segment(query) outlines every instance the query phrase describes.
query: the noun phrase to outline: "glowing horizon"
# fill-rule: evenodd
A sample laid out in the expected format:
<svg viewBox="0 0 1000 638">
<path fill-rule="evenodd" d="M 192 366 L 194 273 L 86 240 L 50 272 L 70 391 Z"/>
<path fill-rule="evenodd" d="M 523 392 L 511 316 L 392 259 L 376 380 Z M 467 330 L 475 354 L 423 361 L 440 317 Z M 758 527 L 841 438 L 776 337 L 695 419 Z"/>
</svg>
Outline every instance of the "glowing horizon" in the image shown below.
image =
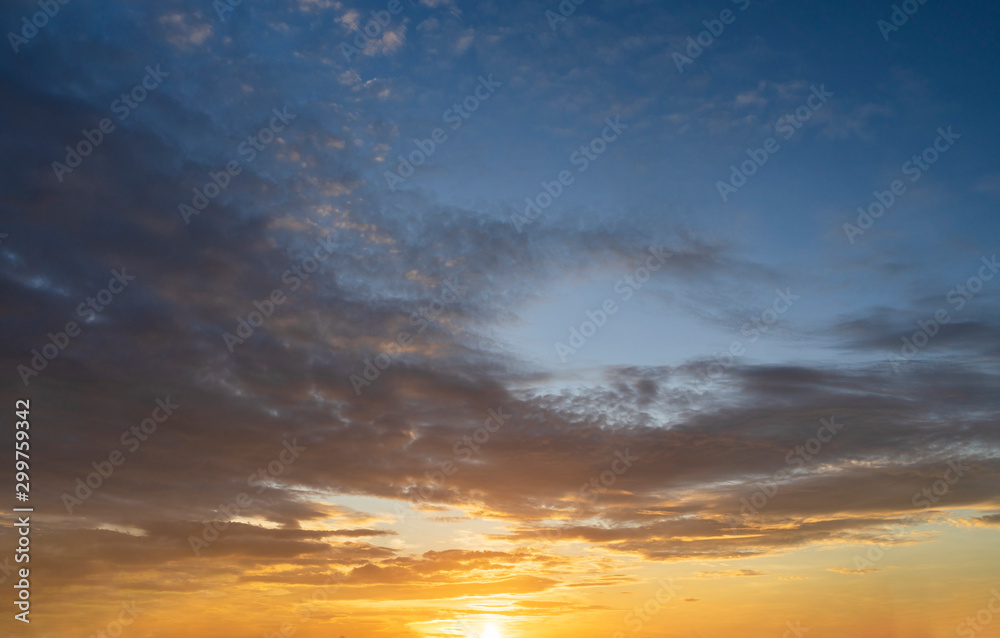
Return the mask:
<svg viewBox="0 0 1000 638">
<path fill-rule="evenodd" d="M 503 4 L 436 0 L 171 1 L 15 0 L 0 8 L 10 47 L 0 60 L 5 121 L 0 276 L 6 294 L 0 352 L 8 372 L 7 475 L 13 479 L 0 533 L 0 579 L 11 595 L 0 638 L 820 638 L 990 638 L 1000 629 L 1000 428 L 1000 285 L 996 103 L 998 6 L 983 1 L 792 4 L 758 0 L 671 3 L 561 0 Z"/>
</svg>

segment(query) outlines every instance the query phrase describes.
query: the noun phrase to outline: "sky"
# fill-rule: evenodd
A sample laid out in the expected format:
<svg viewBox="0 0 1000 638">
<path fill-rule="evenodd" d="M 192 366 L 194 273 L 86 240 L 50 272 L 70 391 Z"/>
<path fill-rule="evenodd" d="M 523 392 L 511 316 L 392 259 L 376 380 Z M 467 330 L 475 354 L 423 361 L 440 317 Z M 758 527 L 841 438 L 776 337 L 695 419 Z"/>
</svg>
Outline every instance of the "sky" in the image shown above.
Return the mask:
<svg viewBox="0 0 1000 638">
<path fill-rule="evenodd" d="M 0 6 L 6 48 L 0 56 L 0 165 L 0 354 L 3 364 L 5 486 L 29 495 L 0 509 L 0 580 L 8 593 L 0 635 L 34 637 L 561 638 L 976 637 L 1000 636 L 1000 392 L 1000 332 L 997 5 L 986 0 L 802 3 L 763 0 L 468 2 L 445 0 L 16 1 Z"/>
</svg>

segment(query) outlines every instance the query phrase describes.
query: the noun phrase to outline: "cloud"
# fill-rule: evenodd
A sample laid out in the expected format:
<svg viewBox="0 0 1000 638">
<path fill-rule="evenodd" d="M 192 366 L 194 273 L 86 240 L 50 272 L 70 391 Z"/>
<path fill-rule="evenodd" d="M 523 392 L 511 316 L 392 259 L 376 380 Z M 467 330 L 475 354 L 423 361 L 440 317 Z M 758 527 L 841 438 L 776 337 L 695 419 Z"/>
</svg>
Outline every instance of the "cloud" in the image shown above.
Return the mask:
<svg viewBox="0 0 1000 638">
<path fill-rule="evenodd" d="M 977 517 L 973 517 L 972 521 L 977 525 L 992 526 L 1000 525 L 1000 512 Z"/>
<path fill-rule="evenodd" d="M 997 338 L 1000 327 L 988 305 L 943 327 L 927 355 L 895 374 L 881 360 L 922 315 L 879 294 L 829 306 L 789 334 L 820 350 L 781 360 L 763 347 L 715 374 L 709 339 L 702 355 L 650 365 L 596 365 L 574 376 L 521 357 L 497 333 L 521 320 L 533 303 L 557 298 L 559 283 L 588 283 L 628 267 L 653 244 L 674 253 L 648 294 L 675 314 L 737 332 L 758 296 L 799 270 L 754 252 L 711 221 L 629 201 L 626 215 L 598 203 L 558 208 L 523 235 L 508 223 L 514 187 L 477 198 L 440 195 L 427 181 L 388 193 L 379 176 L 400 148 L 438 123 L 441 111 L 479 72 L 508 69 L 512 120 L 475 120 L 437 158 L 515 124 L 541 137 L 516 153 L 542 163 L 535 149 L 558 139 L 560 152 L 590 138 L 608 112 L 626 113 L 639 142 L 626 153 L 628 169 L 640 173 L 676 139 L 698 146 L 715 133 L 750 140 L 809 88 L 803 80 L 723 87 L 714 97 L 660 87 L 666 38 L 686 38 L 681 18 L 663 14 L 642 22 L 639 34 L 579 13 L 565 27 L 583 34 L 557 47 L 515 6 L 511 26 L 459 24 L 454 3 L 425 1 L 412 32 L 401 19 L 369 42 L 355 69 L 345 66 L 332 28 L 347 34 L 366 18 L 335 3 L 303 0 L 294 15 L 246 4 L 224 24 L 191 10 L 156 14 L 139 5 L 101 32 L 93 19 L 81 20 L 79 40 L 53 38 L 0 72 L 4 119 L 13 122 L 0 163 L 9 216 L 0 253 L 0 290 L 13 304 L 0 331 L 0 358 L 12 373 L 72 319 L 82 331 L 30 384 L 49 460 L 32 471 L 41 503 L 38 561 L 51 599 L 112 590 L 110 576 L 169 592 L 225 591 L 230 583 L 315 587 L 333 574 L 344 575 L 343 600 L 429 600 L 586 590 L 636 582 L 621 566 L 629 561 L 711 561 L 782 555 L 806 547 L 933 542 L 918 529 L 939 515 L 913 504 L 915 492 L 940 480 L 949 460 L 961 458 L 971 469 L 935 507 L 971 509 L 973 525 L 997 526 Z M 136 82 L 134 63 L 115 62 L 120 51 L 177 72 L 61 183 L 50 165 L 109 112 L 110 102 Z M 182 406 L 70 513 L 62 505 L 114 451 L 125 452 L 122 433 L 147 419 L 157 398 L 170 395 Z M 846 99 L 816 122 L 826 137 L 865 137 L 897 105 Z M 234 159 L 243 169 L 188 225 L 177 211 Z M 76 312 L 122 266 L 137 280 L 89 323 Z M 251 163 L 238 149 L 284 106 L 298 115 Z M 233 353 L 222 338 L 266 305 L 276 289 L 286 297 Z M 405 330 L 412 339 L 360 395 L 351 384 Z M 833 417 L 844 428 L 809 459 L 788 455 L 817 436 L 821 418 Z M 580 486 L 607 473 L 620 451 L 638 457 L 613 483 L 584 494 Z M 226 530 L 198 557 L 188 539 L 222 516 Z M 428 552 L 410 531 L 469 528 Z M 767 47 L 752 45 L 703 69 L 746 69 L 738 56 L 767 57 Z M 432 320 L 425 317 L 451 279 L 466 291 Z M 256 484 L 292 439 L 306 448 L 297 459 Z M 476 440 L 490 409 L 512 415 L 483 443 Z M 702 579 L 776 573 L 738 568 L 697 572 Z M 764 507 L 744 519 L 742 500 L 773 490 Z M 487 174 L 506 184 L 538 184 L 512 169 Z M 590 59 L 609 65 L 611 75 L 574 72 Z M 527 610 L 551 604 L 569 614 L 588 606 L 521 600 Z M 234 518 L 222 513 L 242 493 L 253 501 Z M 562 551 L 586 545 L 588 562 L 571 564 Z M 317 246 L 329 243 L 332 255 L 306 273 Z M 152 38 L 121 26 L 130 22 L 154 25 Z M 454 68 L 472 53 L 489 68 Z M 883 273 L 909 271 L 909 263 L 879 263 Z M 939 292 L 914 283 L 913 302 Z M 646 180 L 671 185 L 687 178 L 680 174 Z"/>
</svg>

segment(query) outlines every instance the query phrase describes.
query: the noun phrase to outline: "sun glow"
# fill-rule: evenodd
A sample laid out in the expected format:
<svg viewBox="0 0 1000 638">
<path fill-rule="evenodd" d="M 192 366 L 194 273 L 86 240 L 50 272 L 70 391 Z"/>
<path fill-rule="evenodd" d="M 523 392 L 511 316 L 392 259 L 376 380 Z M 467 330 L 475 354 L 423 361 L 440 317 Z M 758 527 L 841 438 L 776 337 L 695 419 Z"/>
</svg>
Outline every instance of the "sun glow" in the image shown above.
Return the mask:
<svg viewBox="0 0 1000 638">
<path fill-rule="evenodd" d="M 493 624 L 489 624 L 485 626 L 481 636 L 484 638 L 502 638 L 500 633 L 497 627 Z"/>
</svg>

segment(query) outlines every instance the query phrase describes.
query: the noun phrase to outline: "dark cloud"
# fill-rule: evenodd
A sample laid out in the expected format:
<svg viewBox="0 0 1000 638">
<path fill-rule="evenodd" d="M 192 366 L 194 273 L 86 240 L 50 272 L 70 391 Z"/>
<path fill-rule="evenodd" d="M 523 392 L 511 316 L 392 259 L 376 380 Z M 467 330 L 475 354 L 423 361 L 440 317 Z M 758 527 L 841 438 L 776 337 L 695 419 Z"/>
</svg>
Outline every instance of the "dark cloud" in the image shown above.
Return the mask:
<svg viewBox="0 0 1000 638">
<path fill-rule="evenodd" d="M 0 292 L 12 302 L 0 320 L 0 359 L 8 371 L 8 395 L 31 396 L 38 507 L 38 563 L 49 601 L 69 600 L 80 587 L 107 591 L 109 577 L 130 577 L 131 586 L 169 592 L 194 592 L 232 582 L 316 586 L 333 574 L 344 576 L 342 599 L 407 601 L 612 587 L 636 581 L 619 573 L 621 557 L 656 561 L 739 559 L 789 552 L 794 548 L 852 544 L 930 542 L 911 528 L 935 519 L 939 511 L 968 507 L 975 525 L 998 525 L 997 324 L 985 292 L 981 304 L 942 328 L 922 355 L 896 372 L 884 361 L 920 317 L 931 315 L 940 298 L 925 285 L 912 296 L 932 313 L 883 304 L 825 314 L 786 330 L 852 359 L 789 358 L 786 364 L 763 363 L 748 356 L 705 380 L 713 361 L 708 355 L 657 366 L 605 366 L 575 386 L 515 354 L 492 328 L 513 323 L 560 277 L 588 282 L 595 272 L 625 272 L 651 245 L 673 253 L 649 294 L 708 325 L 738 328 L 775 286 L 810 278 L 746 253 L 738 242 L 692 223 L 691 216 L 565 206 L 518 234 L 508 217 L 517 207 L 502 199 L 461 204 L 417 185 L 391 192 L 382 187 L 383 153 L 390 164 L 397 147 L 437 122 L 437 108 L 469 87 L 442 84 L 440 58 L 413 60 L 411 78 L 392 56 L 359 58 L 356 68 L 344 63 L 334 13 L 306 17 L 244 2 L 226 22 L 217 20 L 207 2 L 97 9 L 82 0 L 65 5 L 56 21 L 18 57 L 0 61 L 5 153 L 0 154 L 3 227 Z M 625 156 L 639 173 L 665 142 L 637 121 L 646 101 L 569 66 L 616 59 L 632 81 L 659 75 L 667 61 L 660 49 L 682 41 L 676 16 L 659 16 L 625 47 L 616 46 L 628 31 L 581 18 L 564 25 L 567 42 L 574 33 L 594 36 L 596 44 L 559 47 L 549 31 L 523 38 L 528 54 L 546 58 L 558 72 L 509 63 L 484 37 L 470 45 L 479 65 L 503 69 L 508 112 L 533 122 L 518 101 L 591 128 L 616 109 L 636 118 L 634 134 L 658 142 Z M 443 549 L 416 554 L 398 530 L 409 522 L 365 510 L 375 498 L 406 505 L 436 524 L 502 524 L 476 537 L 491 543 L 488 549 Z M 141 79 L 144 66 L 162 64 L 172 75 L 60 183 L 52 164 Z M 432 53 L 447 50 L 468 27 L 444 7 L 424 7 L 407 23 L 406 38 L 421 39 Z M 687 124 L 698 144 L 712 129 L 756 131 L 765 117 L 741 119 L 705 101 Z M 17 370 L 71 320 L 82 330 L 26 389 Z M 177 208 L 236 159 L 243 168 L 225 190 L 187 224 Z M 251 163 L 237 151 L 241 142 L 286 107 L 297 115 Z M 76 309 L 124 267 L 135 279 L 89 322 Z M 287 299 L 231 353 L 223 339 L 277 290 Z M 350 375 L 364 375 L 368 361 L 385 351 L 402 330 L 413 340 L 359 395 Z M 134 450 L 122 439 L 168 396 L 181 406 Z M 557 548 L 574 540 L 608 551 L 581 579 Z M 968 468 L 930 508 L 914 497 L 936 484 L 954 461 Z M 195 556 L 189 537 L 203 534 L 207 521 L 226 521 L 219 538 Z M 436 318 L 420 322 L 451 281 L 464 290 Z M 104 467 L 115 450 L 125 460 L 89 492 L 77 483 Z M 567 602 L 518 602 L 528 613 L 550 603 L 564 614 L 594 608 Z M 330 246 L 330 256 L 307 277 L 301 273 L 317 246 Z M 771 575 L 755 569 L 701 570 L 702 577 Z M 476 444 L 491 410 L 510 416 Z M 903 277 L 908 262 L 880 263 L 881 274 Z M 841 427 L 828 441 L 819 438 L 824 418 Z M 784 104 L 781 86 L 765 86 L 760 95 Z M 20 21 L 19 8 L 0 9 L 5 25 Z M 815 296 L 840 284 L 811 278 Z M 245 494 L 251 502 L 234 516 L 226 508 Z M 743 500 L 764 500 L 744 517 Z M 720 55 L 723 68 L 739 68 L 739 61 Z M 845 575 L 880 569 L 831 569 Z"/>
</svg>

